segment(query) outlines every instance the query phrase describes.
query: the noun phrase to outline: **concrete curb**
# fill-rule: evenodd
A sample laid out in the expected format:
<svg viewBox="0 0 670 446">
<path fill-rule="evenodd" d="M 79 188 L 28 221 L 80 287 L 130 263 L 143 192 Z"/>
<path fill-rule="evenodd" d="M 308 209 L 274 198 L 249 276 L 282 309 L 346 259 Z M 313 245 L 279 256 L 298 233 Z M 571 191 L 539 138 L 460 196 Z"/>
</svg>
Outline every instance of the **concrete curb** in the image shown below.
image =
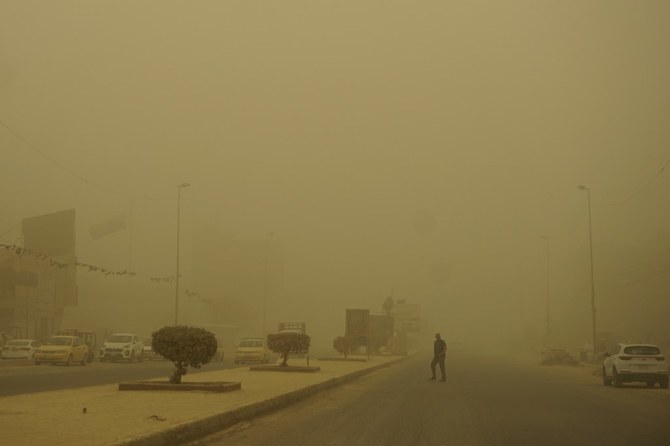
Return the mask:
<svg viewBox="0 0 670 446">
<path fill-rule="evenodd" d="M 274 366 L 263 365 L 259 366 L 253 366 L 249 367 L 249 371 L 270 372 L 297 373 L 314 373 L 320 371 L 320 367 L 316 366 L 289 366 L 285 367 L 279 366 Z"/>
<path fill-rule="evenodd" d="M 144 381 L 119 383 L 118 388 L 119 391 L 137 391 L 160 390 L 183 391 L 202 391 L 219 393 L 232 391 L 241 389 L 241 383 L 237 382 L 193 382 L 177 384 L 173 384 L 165 381 Z"/>
<path fill-rule="evenodd" d="M 232 426 L 238 423 L 276 410 L 328 389 L 350 382 L 360 377 L 405 360 L 408 357 L 402 357 L 395 360 L 360 370 L 300 389 L 263 401 L 224 412 L 163 431 L 115 444 L 118 446 L 177 446 L 194 441 Z"/>
</svg>

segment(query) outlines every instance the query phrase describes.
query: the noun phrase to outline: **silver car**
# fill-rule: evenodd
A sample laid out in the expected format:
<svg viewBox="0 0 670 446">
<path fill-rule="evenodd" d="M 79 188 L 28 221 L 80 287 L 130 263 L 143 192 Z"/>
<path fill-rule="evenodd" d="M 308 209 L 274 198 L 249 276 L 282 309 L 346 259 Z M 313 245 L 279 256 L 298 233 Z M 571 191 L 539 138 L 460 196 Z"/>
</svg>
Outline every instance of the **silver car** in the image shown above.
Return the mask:
<svg viewBox="0 0 670 446">
<path fill-rule="evenodd" d="M 619 343 L 611 351 L 604 354 L 605 358 L 602 367 L 602 383 L 607 386 L 614 384 L 616 388 L 627 382 L 644 382 L 649 387 L 653 387 L 657 382 L 661 388 L 668 388 L 668 377 L 669 365 L 659 346 L 651 344 L 627 344 Z"/>
</svg>

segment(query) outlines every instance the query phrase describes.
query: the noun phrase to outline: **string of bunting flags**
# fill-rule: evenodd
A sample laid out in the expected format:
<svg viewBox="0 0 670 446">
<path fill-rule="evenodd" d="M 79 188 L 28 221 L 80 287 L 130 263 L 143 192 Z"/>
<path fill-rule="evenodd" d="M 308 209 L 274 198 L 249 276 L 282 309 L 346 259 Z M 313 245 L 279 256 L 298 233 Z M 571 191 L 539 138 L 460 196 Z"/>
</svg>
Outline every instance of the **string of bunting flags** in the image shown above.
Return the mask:
<svg viewBox="0 0 670 446">
<path fill-rule="evenodd" d="M 0 247 L 12 252 L 20 258 L 27 254 L 40 260 L 45 261 L 49 261 L 51 266 L 55 266 L 61 268 L 67 267 L 67 263 L 58 262 L 54 260 L 45 254 L 39 253 L 33 251 L 14 244 L 10 245 L 4 244 L 0 244 Z"/>
<path fill-rule="evenodd" d="M 45 254 L 37 252 L 31 250 L 14 244 L 10 245 L 0 243 L 0 247 L 11 252 L 20 258 L 26 255 L 37 259 L 41 261 L 48 261 L 51 267 L 65 268 L 69 265 L 66 263 L 56 261 L 49 256 Z M 105 275 L 128 276 L 137 276 L 137 273 L 130 270 L 114 271 L 94 265 L 81 262 L 77 262 L 76 266 L 86 270 L 89 272 L 98 272 Z M 153 282 L 166 283 L 174 282 L 174 276 L 169 276 L 167 277 L 149 277 L 149 280 Z"/>
</svg>

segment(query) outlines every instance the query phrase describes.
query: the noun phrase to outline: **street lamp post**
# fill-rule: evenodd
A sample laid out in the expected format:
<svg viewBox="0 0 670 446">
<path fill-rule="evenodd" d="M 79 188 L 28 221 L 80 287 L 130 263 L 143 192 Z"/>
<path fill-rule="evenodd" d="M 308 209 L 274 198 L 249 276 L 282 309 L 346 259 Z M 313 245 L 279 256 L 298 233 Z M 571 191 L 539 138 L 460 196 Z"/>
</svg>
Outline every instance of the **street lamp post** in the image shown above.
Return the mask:
<svg viewBox="0 0 670 446">
<path fill-rule="evenodd" d="M 587 192 L 588 211 L 589 223 L 589 244 L 590 266 L 591 299 L 592 315 L 592 332 L 593 354 L 593 359 L 595 359 L 598 353 L 596 323 L 596 310 L 595 297 L 594 274 L 593 252 L 592 233 L 591 203 L 590 190 L 586 185 L 579 185 L 578 188 Z"/>
<path fill-rule="evenodd" d="M 265 241 L 265 256 L 264 279 L 264 283 L 263 306 L 263 313 L 262 334 L 264 338 L 267 333 L 267 310 L 268 288 L 268 278 L 269 268 L 268 264 L 269 250 L 269 241 L 270 237 L 276 235 L 272 232 L 266 234 Z"/>
<path fill-rule="evenodd" d="M 189 183 L 183 183 L 177 186 L 177 222 L 176 245 L 176 264 L 175 287 L 175 326 L 178 325 L 179 305 L 179 289 L 180 267 L 180 207 L 181 189 L 191 186 Z"/>
<path fill-rule="evenodd" d="M 539 237 L 545 241 L 546 259 L 546 288 L 545 292 L 546 300 L 546 317 L 545 315 L 546 323 L 546 344 L 548 349 L 550 346 L 551 333 L 550 326 L 550 281 L 549 240 L 548 236 L 542 235 L 544 236 Z"/>
</svg>

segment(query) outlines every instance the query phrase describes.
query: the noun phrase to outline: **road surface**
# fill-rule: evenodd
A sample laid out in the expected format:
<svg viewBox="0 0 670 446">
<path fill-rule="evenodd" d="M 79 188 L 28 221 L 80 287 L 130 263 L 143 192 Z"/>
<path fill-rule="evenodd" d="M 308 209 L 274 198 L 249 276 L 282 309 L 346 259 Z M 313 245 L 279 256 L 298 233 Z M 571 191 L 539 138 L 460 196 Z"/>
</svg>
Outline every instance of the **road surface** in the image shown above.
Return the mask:
<svg viewBox="0 0 670 446">
<path fill-rule="evenodd" d="M 430 381 L 429 356 L 420 355 L 273 413 L 244 423 L 191 444 L 199 446 L 247 445 L 252 446 L 307 445 L 413 446 L 418 445 L 490 446 L 599 446 L 670 446 L 670 391 L 662 389 L 631 385 L 622 388 L 604 387 L 592 372 L 598 367 L 559 367 L 539 366 L 535 362 L 457 352 L 447 356 L 448 382 Z"/>
<path fill-rule="evenodd" d="M 112 362 L 101 362 L 95 361 L 84 366 L 78 365 L 67 366 L 61 365 L 43 364 L 38 366 L 32 365 L 14 366 L 6 359 L 0 370 L 0 396 L 4 396 L 97 385 L 154 378 L 168 378 L 173 370 L 173 364 L 167 361 L 144 361 L 140 363 Z M 221 362 L 214 362 L 202 367 L 200 371 L 210 371 L 234 366 L 232 359 L 227 359 Z M 197 370 L 189 370 L 189 373 L 197 373 Z M 15 363 L 27 363 L 25 361 Z"/>
</svg>

